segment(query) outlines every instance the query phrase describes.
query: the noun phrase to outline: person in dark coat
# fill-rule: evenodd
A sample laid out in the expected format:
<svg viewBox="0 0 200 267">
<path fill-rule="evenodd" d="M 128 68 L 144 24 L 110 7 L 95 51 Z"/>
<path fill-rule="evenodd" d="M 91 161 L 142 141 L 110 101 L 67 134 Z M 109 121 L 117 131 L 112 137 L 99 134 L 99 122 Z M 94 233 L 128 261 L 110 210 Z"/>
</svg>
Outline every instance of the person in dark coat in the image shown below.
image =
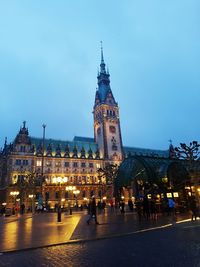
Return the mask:
<svg viewBox="0 0 200 267">
<path fill-rule="evenodd" d="M 93 218 L 94 219 L 96 224 L 99 224 L 97 220 L 96 204 L 96 201 L 94 196 L 93 195 L 92 200 L 89 204 L 88 209 L 89 216 L 90 215 L 87 221 L 88 226 L 90 222 Z"/>
<path fill-rule="evenodd" d="M 135 203 L 136 209 L 136 213 L 137 211 L 139 221 L 141 221 L 142 217 L 142 201 L 139 199 L 137 199 Z"/>
<path fill-rule="evenodd" d="M 143 206 L 143 214 L 144 218 L 146 218 L 148 220 L 150 216 L 149 203 L 147 196 L 146 195 L 143 199 L 143 204 L 142 202 Z"/>
<path fill-rule="evenodd" d="M 133 211 L 133 202 L 130 198 L 128 201 L 129 210 L 132 211 Z"/>
<path fill-rule="evenodd" d="M 192 218 L 191 218 L 193 222 L 193 218 L 194 219 L 196 220 L 197 216 L 197 206 L 196 202 L 195 197 L 192 197 L 191 201 L 190 202 L 190 209 L 192 213 Z"/>
</svg>

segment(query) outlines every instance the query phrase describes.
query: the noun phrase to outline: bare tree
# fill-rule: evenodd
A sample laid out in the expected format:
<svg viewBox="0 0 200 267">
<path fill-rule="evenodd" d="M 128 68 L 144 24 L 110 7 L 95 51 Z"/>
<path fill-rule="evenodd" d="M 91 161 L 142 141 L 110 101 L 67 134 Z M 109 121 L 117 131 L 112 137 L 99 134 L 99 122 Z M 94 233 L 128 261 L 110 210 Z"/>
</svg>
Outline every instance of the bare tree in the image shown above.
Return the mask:
<svg viewBox="0 0 200 267">
<path fill-rule="evenodd" d="M 193 141 L 188 145 L 187 145 L 184 143 L 180 143 L 180 147 L 175 147 L 174 150 L 177 158 L 186 160 L 192 162 L 199 159 L 199 155 L 200 153 L 199 149 L 200 145 L 197 141 Z"/>
<path fill-rule="evenodd" d="M 197 188 L 199 184 L 198 176 L 199 168 L 199 163 L 200 156 L 199 158 L 200 153 L 199 149 L 200 145 L 197 141 L 193 141 L 188 144 L 187 146 L 185 143 L 180 143 L 180 147 L 175 147 L 174 150 L 176 158 L 181 159 L 185 161 L 185 164 L 189 172 L 190 177 L 190 181 L 193 183 L 195 191 L 195 196 L 198 202 L 199 202 L 199 195 L 197 189 Z"/>
<path fill-rule="evenodd" d="M 104 168 L 100 168 L 97 170 L 98 174 L 99 182 L 101 184 L 103 193 L 107 194 L 107 189 L 110 184 L 111 187 L 114 183 L 114 180 L 116 176 L 118 168 L 119 167 L 115 164 L 108 163 Z M 112 189 L 111 198 L 113 195 L 113 187 Z"/>
</svg>

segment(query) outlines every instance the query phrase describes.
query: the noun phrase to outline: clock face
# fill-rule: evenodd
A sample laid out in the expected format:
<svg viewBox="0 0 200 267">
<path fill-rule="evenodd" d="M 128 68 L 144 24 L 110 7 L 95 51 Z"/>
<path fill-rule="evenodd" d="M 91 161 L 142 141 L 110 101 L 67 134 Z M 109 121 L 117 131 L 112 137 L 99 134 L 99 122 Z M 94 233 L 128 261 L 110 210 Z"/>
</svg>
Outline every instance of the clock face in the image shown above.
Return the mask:
<svg viewBox="0 0 200 267">
<path fill-rule="evenodd" d="M 97 134 L 100 135 L 101 134 L 101 130 L 100 126 L 97 130 Z"/>
<path fill-rule="evenodd" d="M 111 125 L 110 127 L 109 125 L 109 131 L 112 133 L 116 133 L 116 127 Z"/>
</svg>

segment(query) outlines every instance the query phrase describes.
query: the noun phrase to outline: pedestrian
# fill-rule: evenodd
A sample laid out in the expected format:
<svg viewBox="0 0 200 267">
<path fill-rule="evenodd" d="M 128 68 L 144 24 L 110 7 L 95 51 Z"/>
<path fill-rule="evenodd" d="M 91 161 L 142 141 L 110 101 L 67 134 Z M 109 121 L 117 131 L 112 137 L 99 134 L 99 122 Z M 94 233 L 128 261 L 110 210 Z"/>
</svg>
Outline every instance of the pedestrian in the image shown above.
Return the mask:
<svg viewBox="0 0 200 267">
<path fill-rule="evenodd" d="M 21 213 L 23 216 L 25 209 L 25 204 L 23 202 L 20 207 Z"/>
<path fill-rule="evenodd" d="M 132 199 L 129 199 L 128 202 L 129 209 L 132 213 L 133 209 L 133 203 Z"/>
<path fill-rule="evenodd" d="M 171 198 L 169 198 L 168 201 L 169 215 L 171 215 L 175 216 L 175 201 Z"/>
<path fill-rule="evenodd" d="M 123 215 L 125 212 L 125 204 L 123 199 L 120 203 L 120 210 Z"/>
<path fill-rule="evenodd" d="M 151 218 L 154 220 L 158 219 L 157 218 L 157 212 L 156 201 L 153 197 L 150 201 L 150 208 Z"/>
<path fill-rule="evenodd" d="M 114 209 L 114 204 L 112 198 L 110 201 L 110 210 L 113 211 Z"/>
<path fill-rule="evenodd" d="M 93 218 L 95 221 L 96 225 L 97 225 L 99 224 L 97 220 L 96 204 L 96 201 L 94 196 L 93 195 L 92 200 L 89 204 L 88 209 L 89 218 L 88 218 L 87 222 L 88 226 L 90 222 Z"/>
<path fill-rule="evenodd" d="M 149 205 L 148 197 L 146 196 L 144 196 L 143 201 L 142 205 L 143 203 L 143 214 L 144 218 L 146 218 L 148 220 L 150 216 Z"/>
<path fill-rule="evenodd" d="M 137 199 L 135 203 L 136 209 L 136 210 L 138 217 L 139 221 L 141 221 L 142 217 L 142 201 L 139 199 Z"/>
<path fill-rule="evenodd" d="M 190 201 L 190 209 L 192 213 L 192 219 L 191 217 L 192 222 L 194 218 L 196 222 L 197 214 L 197 206 L 196 201 L 194 196 L 193 196 Z"/>
</svg>

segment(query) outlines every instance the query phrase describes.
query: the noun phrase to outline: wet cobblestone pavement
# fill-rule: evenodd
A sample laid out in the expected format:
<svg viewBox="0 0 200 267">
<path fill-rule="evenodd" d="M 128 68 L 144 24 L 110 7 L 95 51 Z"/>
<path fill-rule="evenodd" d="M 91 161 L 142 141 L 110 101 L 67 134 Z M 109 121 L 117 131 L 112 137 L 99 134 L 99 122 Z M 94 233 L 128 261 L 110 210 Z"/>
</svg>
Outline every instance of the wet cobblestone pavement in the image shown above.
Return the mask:
<svg viewBox="0 0 200 267">
<path fill-rule="evenodd" d="M 47 248 L 4 254 L 0 256 L 0 266 L 15 267 L 38 267 L 42 266 L 47 267 L 80 266 L 83 267 L 87 266 L 91 267 L 114 266 L 134 266 L 143 267 L 147 266 L 158 267 L 156 266 L 181 267 L 195 267 L 200 266 L 200 228 L 199 222 L 195 223 L 189 223 L 181 224 L 164 229 L 135 234 L 128 236 L 87 242 L 79 244 L 57 246 L 55 247 Z"/>
<path fill-rule="evenodd" d="M 56 214 L 41 214 L 32 219 L 28 215 L 12 222 L 12 218 L 6 221 L 1 218 L 0 223 L 0 247 L 5 247 L 9 237 L 11 243 L 18 242 L 18 249 L 29 240 L 29 244 L 40 244 L 41 240 L 45 241 L 47 245 L 53 241 L 56 244 L 63 240 L 77 240 L 81 239 L 83 241 L 70 244 L 60 245 L 49 247 L 5 253 L 0 254 L 0 266 L 16 267 L 65 266 L 129 266 L 191 266 L 200 267 L 200 221 L 176 223 L 173 217 L 162 217 L 161 215 L 157 221 L 152 220 L 139 222 L 135 213 L 127 213 L 123 215 L 119 213 L 112 213 L 106 212 L 98 215 L 99 225 L 92 224 L 86 225 L 87 213 L 75 213 L 71 216 L 63 216 L 63 221 L 61 225 L 56 224 Z M 176 220 L 179 221 L 188 218 L 188 214 L 184 215 L 177 215 Z M 3 239 L 5 236 L 4 231 L 7 231 L 7 239 Z M 159 227 L 167 225 L 166 229 Z M 30 241 L 30 232 L 32 239 Z"/>
</svg>

